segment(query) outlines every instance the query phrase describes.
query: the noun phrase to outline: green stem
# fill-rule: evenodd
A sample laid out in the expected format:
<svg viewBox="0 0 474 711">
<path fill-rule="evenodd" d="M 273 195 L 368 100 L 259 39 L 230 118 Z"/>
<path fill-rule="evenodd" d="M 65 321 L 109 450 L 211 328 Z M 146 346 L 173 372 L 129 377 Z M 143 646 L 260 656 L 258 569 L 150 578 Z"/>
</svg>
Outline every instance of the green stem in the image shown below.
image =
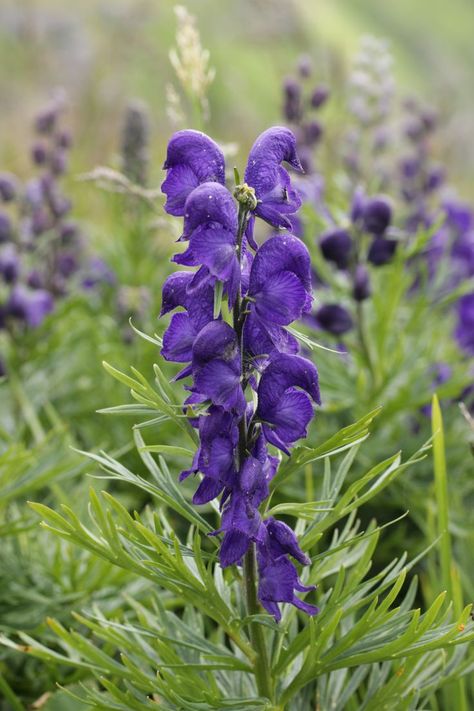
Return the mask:
<svg viewBox="0 0 474 711">
<path fill-rule="evenodd" d="M 26 711 L 25 707 L 20 700 L 13 691 L 8 683 L 0 671 L 0 690 L 3 694 L 5 698 L 10 704 L 13 711 Z"/>
<path fill-rule="evenodd" d="M 250 641 L 255 652 L 254 671 L 258 694 L 269 699 L 273 698 L 272 684 L 270 668 L 263 627 L 258 622 L 250 622 Z M 258 614 L 260 609 L 257 594 L 257 572 L 256 565 L 255 544 L 251 543 L 249 549 L 244 558 L 244 584 L 247 613 L 249 616 Z M 242 297 L 240 288 L 233 309 L 233 325 L 236 332 L 242 358 L 243 354 L 242 340 L 245 315 L 242 311 Z M 247 455 L 247 422 L 244 414 L 239 423 L 238 463 L 239 467 Z M 240 203 L 238 218 L 237 247 L 237 256 L 240 264 L 243 237 L 247 220 L 248 208 Z"/>
<path fill-rule="evenodd" d="M 272 681 L 263 627 L 257 622 L 250 622 L 250 632 L 251 642 L 256 654 L 254 665 L 254 672 L 258 691 L 261 696 L 273 699 Z M 252 543 L 244 559 L 244 576 L 245 592 L 247 611 L 249 615 L 259 614 L 259 605 L 257 595 L 257 573 L 256 568 L 255 545 Z"/>
<path fill-rule="evenodd" d="M 369 369 L 374 386 L 376 386 L 378 378 L 369 346 L 367 340 L 365 330 L 365 323 L 363 302 L 358 301 L 356 305 L 356 311 L 357 333 L 360 347 L 365 360 Z"/>
</svg>

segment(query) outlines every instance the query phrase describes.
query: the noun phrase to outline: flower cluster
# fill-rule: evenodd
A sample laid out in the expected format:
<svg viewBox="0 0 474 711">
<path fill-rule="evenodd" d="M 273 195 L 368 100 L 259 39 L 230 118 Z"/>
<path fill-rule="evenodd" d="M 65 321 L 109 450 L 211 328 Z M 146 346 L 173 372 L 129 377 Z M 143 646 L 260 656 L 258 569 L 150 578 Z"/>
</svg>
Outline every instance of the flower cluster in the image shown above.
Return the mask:
<svg viewBox="0 0 474 711">
<path fill-rule="evenodd" d="M 72 203 L 62 192 L 61 179 L 67 171 L 68 153 L 71 147 L 71 135 L 61 127 L 61 117 L 66 105 L 61 97 L 56 97 L 35 119 L 35 140 L 30 152 L 36 175 L 24 184 L 15 176 L 5 173 L 0 175 L 0 329 L 17 332 L 26 328 L 37 328 L 53 309 L 55 300 L 64 296 L 70 291 L 73 280 L 78 280 L 82 274 L 85 288 L 90 275 L 85 261 L 84 244 L 77 225 L 70 217 Z"/>
<path fill-rule="evenodd" d="M 328 88 L 321 84 L 314 86 L 308 90 L 307 85 L 311 78 L 312 72 L 312 66 L 310 58 L 302 55 L 298 63 L 298 76 L 287 76 L 283 83 L 283 116 L 293 129 L 297 140 L 297 147 L 300 160 L 306 174 L 314 173 L 313 150 L 322 137 L 323 129 L 321 124 L 316 117 L 319 111 L 325 104 L 329 96 Z"/>
<path fill-rule="evenodd" d="M 220 496 L 222 519 L 218 534 L 223 534 L 219 557 L 223 567 L 241 563 L 246 556 L 256 555 L 259 578 L 258 595 L 263 607 L 279 621 L 281 614 L 278 603 L 289 602 L 312 615 L 318 610 L 295 595 L 314 588 L 302 585 L 291 557 L 305 566 L 311 562 L 299 547 L 295 534 L 285 523 L 262 516 L 261 505 L 269 497 L 270 484 L 278 468 L 280 458 L 269 452 L 269 445 L 288 455 L 296 440 L 305 437 L 315 404 L 320 404 L 317 368 L 298 353 L 298 344 L 286 327 L 312 308 L 310 256 L 302 241 L 288 232 L 290 217 L 300 207 L 300 199 L 282 162 L 300 170 L 294 134 L 287 128 L 274 127 L 259 136 L 249 154 L 244 183 L 235 187 L 234 198 L 225 185 L 224 155 L 218 145 L 206 135 L 192 130 L 179 131 L 170 140 L 164 167 L 168 173 L 162 187 L 167 198 L 165 208 L 169 214 L 184 217 L 181 241 L 186 242 L 186 250 L 172 258 L 175 263 L 195 270 L 174 272 L 163 286 L 162 315 L 181 307 L 173 316 L 163 338 L 162 356 L 183 366 L 177 378 L 189 378 L 187 405 L 192 425 L 198 430 L 200 443 L 190 469 L 181 473 L 181 479 L 200 473 L 202 477 L 192 501 L 200 505 Z M 260 247 L 254 240 L 253 229 L 256 217 L 283 231 L 271 237 Z M 230 307 L 225 318 L 221 305 L 224 295 Z"/>
<path fill-rule="evenodd" d="M 389 235 L 392 221 L 392 211 L 391 202 L 384 194 L 368 198 L 357 188 L 353 198 L 349 225 L 343 228 L 335 227 L 321 235 L 319 245 L 323 258 L 348 277 L 353 300 L 361 302 L 369 298 L 371 294 L 369 266 L 380 267 L 390 262 L 396 251 L 398 241 Z M 353 321 L 350 312 L 341 305 L 332 303 L 321 306 L 315 314 L 316 323 L 320 328 L 337 336 L 341 336 L 353 327 Z"/>
</svg>

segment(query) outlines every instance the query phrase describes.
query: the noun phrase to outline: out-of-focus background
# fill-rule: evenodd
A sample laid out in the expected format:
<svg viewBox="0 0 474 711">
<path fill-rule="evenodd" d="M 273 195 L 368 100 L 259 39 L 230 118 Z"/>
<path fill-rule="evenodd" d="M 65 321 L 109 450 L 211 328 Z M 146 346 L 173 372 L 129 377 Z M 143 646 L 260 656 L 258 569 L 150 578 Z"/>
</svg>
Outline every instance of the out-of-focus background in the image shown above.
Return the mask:
<svg viewBox="0 0 474 711">
<path fill-rule="evenodd" d="M 404 90 L 436 104 L 443 114 L 442 153 L 457 165 L 457 182 L 466 198 L 473 197 L 474 133 L 474 84 L 471 77 L 474 66 L 474 3 L 470 0 L 451 0 L 448 7 L 443 0 L 250 0 L 189 0 L 185 6 L 197 16 L 204 47 L 209 48 L 217 74 L 210 90 L 212 131 L 223 141 L 238 140 L 245 148 L 266 125 L 279 121 L 281 79 L 293 68 L 295 58 L 305 50 L 314 57 L 317 78 L 334 86 L 342 85 L 361 34 L 371 33 L 387 39 L 395 59 L 395 77 Z M 109 160 L 117 146 L 120 116 L 127 99 L 138 96 L 150 104 L 153 127 L 153 174 L 158 182 L 165 143 L 172 129 L 165 113 L 165 85 L 175 77 L 167 56 L 176 30 L 173 0 L 85 0 L 76 3 L 65 0 L 2 0 L 0 7 L 0 163 L 21 172 L 28 160 L 28 152 L 20 149 L 33 115 L 53 87 L 64 86 L 70 99 L 77 147 L 73 156 L 73 168 L 82 171 Z"/>
</svg>

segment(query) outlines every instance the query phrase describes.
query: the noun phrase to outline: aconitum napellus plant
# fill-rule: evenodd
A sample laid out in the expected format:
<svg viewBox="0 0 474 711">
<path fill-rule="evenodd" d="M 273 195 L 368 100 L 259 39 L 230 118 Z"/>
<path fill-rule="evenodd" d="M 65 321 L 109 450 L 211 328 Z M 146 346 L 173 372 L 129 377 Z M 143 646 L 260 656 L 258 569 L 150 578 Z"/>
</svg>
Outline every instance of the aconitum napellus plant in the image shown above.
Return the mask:
<svg viewBox="0 0 474 711">
<path fill-rule="evenodd" d="M 295 534 L 286 523 L 264 515 L 264 505 L 269 496 L 269 486 L 279 467 L 278 451 L 287 455 L 296 441 L 306 436 L 315 405 L 320 403 L 317 367 L 298 353 L 298 343 L 286 328 L 312 307 L 310 256 L 304 243 L 287 231 L 291 225 L 289 217 L 299 209 L 301 201 L 282 162 L 288 163 L 294 170 L 301 170 L 294 134 L 287 128 L 272 127 L 259 136 L 250 151 L 243 184 L 239 179 L 233 193 L 226 187 L 224 155 L 218 145 L 205 134 L 192 130 L 178 131 L 169 142 L 165 164 L 167 176 L 161 188 L 167 197 L 165 208 L 169 214 L 184 218 L 181 239 L 186 248 L 171 260 L 192 271 L 176 271 L 166 281 L 163 288 L 162 315 L 181 307 L 185 310 L 174 314 L 163 338 L 162 357 L 183 366 L 176 379 L 187 379 L 187 405 L 191 423 L 198 430 L 200 443 L 190 470 L 181 472 L 181 480 L 198 473 L 202 475 L 192 501 L 199 506 L 220 496 L 221 525 L 214 535 L 221 535 L 220 560 L 222 567 L 243 564 L 250 612 L 256 612 L 255 588 L 258 575 L 258 600 L 277 621 L 281 618 L 280 603 L 290 603 L 312 616 L 319 610 L 297 595 L 315 589 L 302 584 L 293 560 L 305 566 L 310 562 L 299 546 Z M 259 246 L 254 239 L 254 223 L 258 217 L 279 231 Z"/>
</svg>

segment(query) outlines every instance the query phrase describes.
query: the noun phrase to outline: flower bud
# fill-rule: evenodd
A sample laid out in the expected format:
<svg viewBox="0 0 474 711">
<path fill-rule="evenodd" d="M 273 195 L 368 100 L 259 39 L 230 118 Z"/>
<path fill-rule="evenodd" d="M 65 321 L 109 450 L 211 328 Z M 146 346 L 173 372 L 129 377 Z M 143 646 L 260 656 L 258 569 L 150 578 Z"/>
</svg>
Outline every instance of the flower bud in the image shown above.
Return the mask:
<svg viewBox="0 0 474 711">
<path fill-rule="evenodd" d="M 313 145 L 317 143 L 321 137 L 322 133 L 322 128 L 319 122 L 315 120 L 310 121 L 303 126 L 305 141 L 308 145 Z"/>
<path fill-rule="evenodd" d="M 31 152 L 31 156 L 34 164 L 38 166 L 42 166 L 47 162 L 48 156 L 48 152 L 44 144 L 38 142 L 33 145 Z"/>
<path fill-rule="evenodd" d="M 19 256 L 15 247 L 13 244 L 6 244 L 0 252 L 0 273 L 6 283 L 12 284 L 17 280 L 20 269 L 20 263 Z"/>
<path fill-rule="evenodd" d="M 6 173 L 0 174 L 0 199 L 6 202 L 12 201 L 16 196 L 17 191 L 16 178 L 12 175 Z"/>
<path fill-rule="evenodd" d="M 302 113 L 301 98 L 301 87 L 297 80 L 292 77 L 288 77 L 284 83 L 284 105 L 283 109 L 285 117 L 289 122 L 298 122 L 301 118 Z"/>
<path fill-rule="evenodd" d="M 310 103 L 313 108 L 318 109 L 324 105 L 329 97 L 329 88 L 323 86 L 316 87 L 311 96 Z"/>
<path fill-rule="evenodd" d="M 51 171 L 54 176 L 58 176 L 62 175 L 66 172 L 67 166 L 67 161 L 66 154 L 64 150 L 58 149 L 60 150 L 55 151 L 51 157 L 50 163 Z"/>
<path fill-rule="evenodd" d="M 340 336 L 351 330 L 353 327 L 353 320 L 349 312 L 343 307 L 337 304 L 325 304 L 316 311 L 315 317 L 320 328 L 336 336 Z"/>
<path fill-rule="evenodd" d="M 355 271 L 353 282 L 353 298 L 357 301 L 362 301 L 368 298 L 371 294 L 370 277 L 367 268 L 363 265 L 359 264 Z"/>
<path fill-rule="evenodd" d="M 348 232 L 342 229 L 336 229 L 323 235 L 320 244 L 321 251 L 325 259 L 334 263 L 340 269 L 346 269 L 349 265 L 352 254 L 353 246 L 352 240 Z"/>
<path fill-rule="evenodd" d="M 369 233 L 375 235 L 382 235 L 390 224 L 392 217 L 392 212 L 390 203 L 384 196 L 378 196 L 367 200 L 364 207 L 363 222 L 364 229 Z"/>
<path fill-rule="evenodd" d="M 397 241 L 393 239 L 389 239 L 382 237 L 375 237 L 368 251 L 367 259 L 375 266 L 382 266 L 391 261 L 395 253 L 397 245 Z"/>
<path fill-rule="evenodd" d="M 312 74 L 313 68 L 311 57 L 306 54 L 300 56 L 298 60 L 298 71 L 299 75 L 303 78 L 307 78 Z"/>
</svg>

